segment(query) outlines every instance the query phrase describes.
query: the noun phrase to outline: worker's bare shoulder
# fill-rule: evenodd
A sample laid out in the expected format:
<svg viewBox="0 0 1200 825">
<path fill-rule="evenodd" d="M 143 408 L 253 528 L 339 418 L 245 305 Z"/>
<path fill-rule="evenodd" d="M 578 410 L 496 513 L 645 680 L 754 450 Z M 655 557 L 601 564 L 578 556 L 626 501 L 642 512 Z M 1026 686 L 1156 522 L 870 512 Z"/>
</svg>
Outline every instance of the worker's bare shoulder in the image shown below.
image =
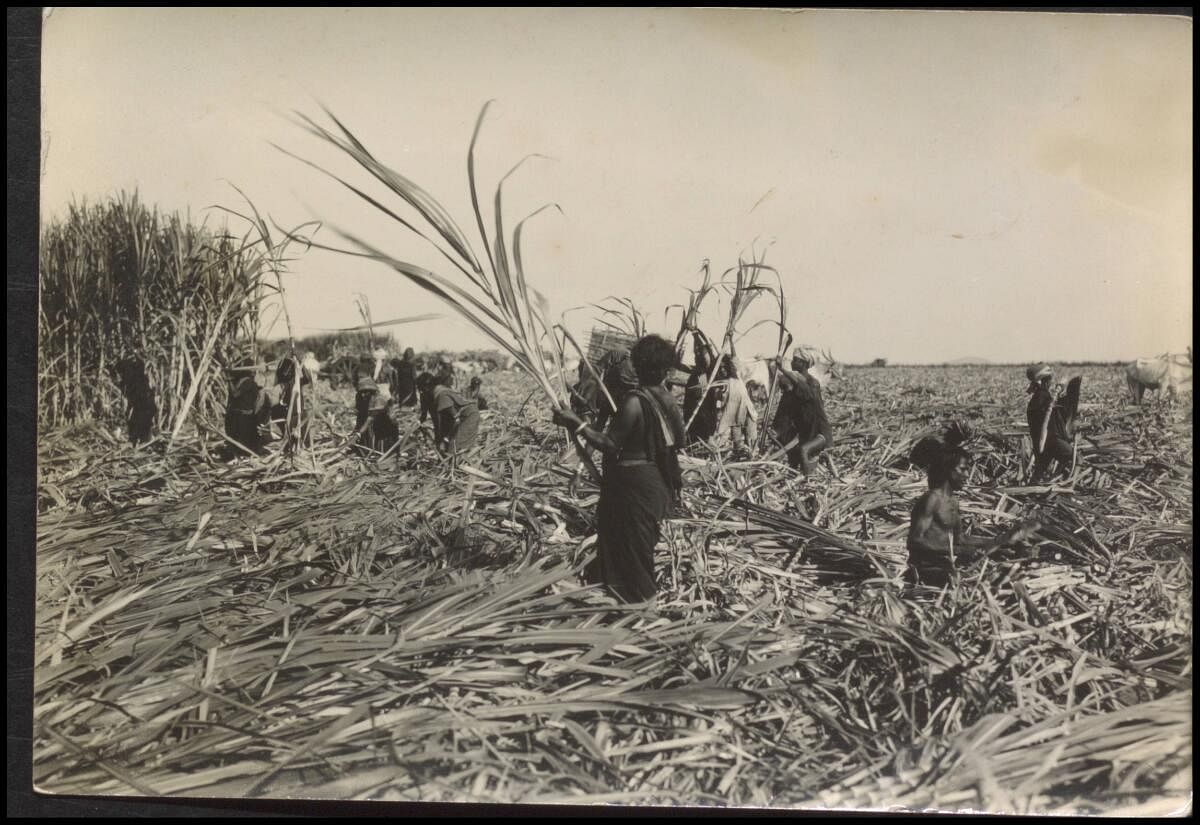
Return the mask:
<svg viewBox="0 0 1200 825">
<path fill-rule="evenodd" d="M 928 515 L 934 510 L 935 505 L 932 499 L 933 495 L 933 491 L 925 491 L 914 503 L 912 510 L 912 515 L 914 518 Z"/>
<path fill-rule="evenodd" d="M 958 502 L 954 497 L 939 489 L 934 489 L 925 493 L 922 499 L 924 511 L 937 518 L 939 522 L 946 524 L 951 523 L 958 518 Z"/>
<path fill-rule="evenodd" d="M 630 391 L 620 403 L 620 415 L 628 420 L 633 420 L 640 417 L 641 413 L 641 405 L 637 393 Z"/>
</svg>

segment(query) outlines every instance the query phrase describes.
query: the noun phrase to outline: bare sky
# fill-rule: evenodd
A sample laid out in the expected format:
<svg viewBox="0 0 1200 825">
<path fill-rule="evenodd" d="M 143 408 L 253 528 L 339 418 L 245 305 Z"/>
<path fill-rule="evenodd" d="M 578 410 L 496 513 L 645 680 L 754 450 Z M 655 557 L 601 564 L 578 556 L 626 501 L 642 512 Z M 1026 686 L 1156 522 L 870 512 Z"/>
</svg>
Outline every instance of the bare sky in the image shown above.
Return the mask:
<svg viewBox="0 0 1200 825">
<path fill-rule="evenodd" d="M 504 189 L 509 225 L 550 200 L 564 209 L 531 221 L 523 241 L 527 273 L 559 312 L 613 295 L 631 296 L 650 317 L 652 330 L 675 332 L 678 316 L 663 324 L 664 307 L 684 301 L 704 257 L 722 271 L 757 244 L 782 274 L 797 340 L 824 346 L 846 361 L 932 362 L 972 355 L 1000 361 L 1118 359 L 1182 349 L 1192 341 L 1192 25 L 1182 18 L 1014 13 L 695 10 L 69 9 L 54 9 L 44 28 L 42 217 L 61 214 L 70 201 L 137 187 L 146 200 L 201 217 L 211 204 L 240 205 L 232 181 L 284 226 L 315 218 L 363 235 L 398 257 L 440 270 L 437 253 L 320 175 L 271 147 L 271 141 L 369 185 L 368 174 L 288 121 L 292 109 L 317 117 L 322 101 L 384 162 L 428 188 L 466 228 L 473 225 L 466 179 L 466 150 L 480 106 L 495 97 L 476 160 L 488 206 L 495 181 L 531 151 L 555 158 L 528 163 Z M 367 294 L 376 319 L 435 311 L 438 303 L 378 264 L 315 251 L 296 262 L 285 285 L 297 333 L 358 323 L 354 293 Z M 462 349 L 483 344 L 467 325 L 450 318 L 395 330 L 405 345 Z M 742 354 L 773 350 L 774 334 L 764 326 L 743 343 Z M 587 312 L 569 314 L 576 330 L 592 326 Z M 705 326 L 722 328 L 714 303 Z M 765 300 L 750 320 L 773 314 Z"/>
</svg>

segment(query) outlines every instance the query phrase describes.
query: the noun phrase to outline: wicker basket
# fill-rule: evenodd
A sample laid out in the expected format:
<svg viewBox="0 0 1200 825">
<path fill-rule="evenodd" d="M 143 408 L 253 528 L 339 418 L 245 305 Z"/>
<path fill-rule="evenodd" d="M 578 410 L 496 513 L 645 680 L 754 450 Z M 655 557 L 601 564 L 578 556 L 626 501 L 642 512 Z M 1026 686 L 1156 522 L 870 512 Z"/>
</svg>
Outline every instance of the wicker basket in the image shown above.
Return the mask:
<svg viewBox="0 0 1200 825">
<path fill-rule="evenodd" d="M 598 327 L 591 330 L 587 351 L 587 359 L 595 365 L 607 353 L 619 347 L 631 349 L 637 340 L 632 334 L 618 331 L 610 328 L 602 328 Z"/>
</svg>

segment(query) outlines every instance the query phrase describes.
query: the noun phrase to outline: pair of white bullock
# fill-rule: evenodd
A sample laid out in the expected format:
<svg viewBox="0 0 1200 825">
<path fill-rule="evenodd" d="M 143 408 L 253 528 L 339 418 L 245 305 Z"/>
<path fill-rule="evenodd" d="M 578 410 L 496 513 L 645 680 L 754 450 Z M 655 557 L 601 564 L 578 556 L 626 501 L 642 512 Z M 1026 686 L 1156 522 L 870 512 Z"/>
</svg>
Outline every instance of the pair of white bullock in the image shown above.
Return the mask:
<svg viewBox="0 0 1200 825">
<path fill-rule="evenodd" d="M 1166 354 L 1151 358 L 1140 358 L 1125 367 L 1125 372 L 1127 384 L 1134 402 L 1140 405 L 1146 391 L 1158 391 L 1160 399 L 1164 394 L 1172 401 L 1180 391 L 1191 392 L 1192 378 L 1192 349 L 1188 346 L 1186 354 Z"/>
</svg>

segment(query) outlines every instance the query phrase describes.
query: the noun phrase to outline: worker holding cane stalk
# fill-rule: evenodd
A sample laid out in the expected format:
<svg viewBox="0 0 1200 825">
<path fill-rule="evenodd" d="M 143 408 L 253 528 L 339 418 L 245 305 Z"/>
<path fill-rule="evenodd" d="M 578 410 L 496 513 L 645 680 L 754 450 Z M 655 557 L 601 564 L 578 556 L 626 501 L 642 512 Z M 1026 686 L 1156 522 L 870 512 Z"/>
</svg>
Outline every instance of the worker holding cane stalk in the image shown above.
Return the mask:
<svg viewBox="0 0 1200 825">
<path fill-rule="evenodd" d="M 684 420 L 665 381 L 677 358 L 673 344 L 657 335 L 647 335 L 637 341 L 629 354 L 639 385 L 617 401 L 617 417 L 605 432 L 596 431 L 585 419 L 562 404 L 553 408 L 553 421 L 604 454 L 604 466 L 597 509 L 597 555 L 586 576 L 589 580 L 605 584 L 619 600 L 630 603 L 654 600 L 657 587 L 654 566 L 654 549 L 661 536 L 662 522 L 679 503 L 682 480 L 677 451 L 684 441 Z"/>
<path fill-rule="evenodd" d="M 1025 373 L 1030 382 L 1027 391 L 1031 396 L 1027 406 L 1027 416 L 1035 459 L 1031 477 L 1031 482 L 1036 483 L 1045 479 L 1052 461 L 1057 461 L 1063 476 L 1069 476 L 1074 467 L 1074 454 L 1072 432 L 1075 415 L 1078 408 L 1081 377 L 1072 378 L 1065 389 L 1059 384 L 1056 394 L 1051 392 L 1052 370 L 1047 364 L 1030 366 Z"/>
<path fill-rule="evenodd" d="M 806 476 L 810 475 L 817 456 L 832 445 L 833 438 L 831 426 L 825 411 L 819 382 L 808 373 L 815 360 L 798 347 L 793 354 L 790 370 L 783 367 L 781 356 L 775 359 L 777 379 L 780 387 L 780 399 L 775 418 L 771 425 L 777 440 L 786 447 L 789 465 L 802 471 Z"/>
</svg>

